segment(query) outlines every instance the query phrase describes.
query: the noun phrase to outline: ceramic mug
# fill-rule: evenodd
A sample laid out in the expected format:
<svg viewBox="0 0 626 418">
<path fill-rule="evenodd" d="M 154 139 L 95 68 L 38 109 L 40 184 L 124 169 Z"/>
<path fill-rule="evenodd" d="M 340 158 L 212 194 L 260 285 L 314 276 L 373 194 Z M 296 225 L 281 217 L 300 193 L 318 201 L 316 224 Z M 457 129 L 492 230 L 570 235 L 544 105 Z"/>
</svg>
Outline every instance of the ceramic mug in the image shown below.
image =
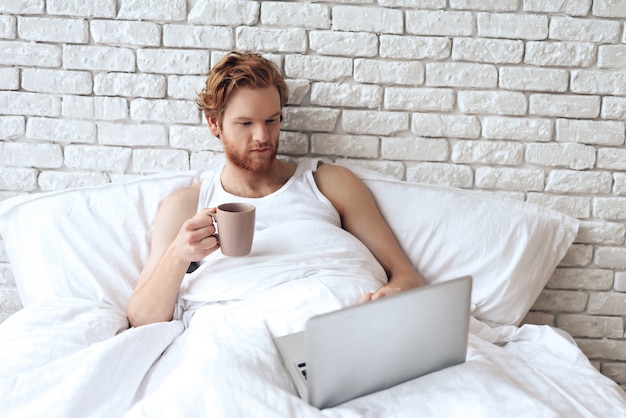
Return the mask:
<svg viewBox="0 0 626 418">
<path fill-rule="evenodd" d="M 234 257 L 245 256 L 250 253 L 253 240 L 255 225 L 255 206 L 244 203 L 225 203 L 217 206 L 216 213 L 210 213 L 216 223 L 217 235 L 219 242 L 221 251 L 224 255 Z"/>
</svg>

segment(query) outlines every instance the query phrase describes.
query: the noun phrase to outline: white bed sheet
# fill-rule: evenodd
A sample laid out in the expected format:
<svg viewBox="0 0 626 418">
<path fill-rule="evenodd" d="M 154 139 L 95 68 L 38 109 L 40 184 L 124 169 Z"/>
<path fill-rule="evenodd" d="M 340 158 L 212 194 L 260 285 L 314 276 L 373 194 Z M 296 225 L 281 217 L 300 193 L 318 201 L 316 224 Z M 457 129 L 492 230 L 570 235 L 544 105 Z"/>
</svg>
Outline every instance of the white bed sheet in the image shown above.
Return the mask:
<svg viewBox="0 0 626 418">
<path fill-rule="evenodd" d="M 111 304 L 78 298 L 65 298 L 35 303 L 18 312 L 0 326 L 0 416 L 17 417 L 47 416 L 62 417 L 391 417 L 417 416 L 430 417 L 615 417 L 626 414 L 626 400 L 620 387 L 595 369 L 567 335 L 550 327 L 509 325 L 494 327 L 472 318 L 467 362 L 325 410 L 319 411 L 300 400 L 270 336 L 301 329 L 309 316 L 356 303 L 363 293 L 380 287 L 381 276 L 371 268 L 373 256 L 352 236 L 337 228 L 307 222 L 260 234 L 249 260 L 249 269 L 223 269 L 223 280 L 196 281 L 191 274 L 182 289 L 180 306 L 188 313 L 179 320 L 128 329 L 124 312 Z M 274 239 L 280 239 L 287 232 L 310 238 L 290 253 L 291 272 L 279 266 L 272 272 L 273 259 L 265 254 Z"/>
</svg>

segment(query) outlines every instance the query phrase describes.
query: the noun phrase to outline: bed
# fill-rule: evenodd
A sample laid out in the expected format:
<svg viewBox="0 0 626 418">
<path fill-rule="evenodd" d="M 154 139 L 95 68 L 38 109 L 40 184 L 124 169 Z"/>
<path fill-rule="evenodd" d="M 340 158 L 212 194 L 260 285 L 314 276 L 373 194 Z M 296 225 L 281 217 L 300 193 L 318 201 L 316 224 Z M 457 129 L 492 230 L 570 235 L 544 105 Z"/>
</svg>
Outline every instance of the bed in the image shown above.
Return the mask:
<svg viewBox="0 0 626 418">
<path fill-rule="evenodd" d="M 365 247 L 344 230 L 310 221 L 295 222 L 257 232 L 251 254 L 243 258 L 227 258 L 219 254 L 210 275 L 202 267 L 187 275 L 180 292 L 174 320 L 130 329 L 124 312 L 148 251 L 151 227 L 161 200 L 172 190 L 203 178 L 212 170 L 179 172 L 141 177 L 121 183 L 14 197 L 0 203 L 0 228 L 23 307 L 0 325 L 0 416 L 9 417 L 383 417 L 613 417 L 626 415 L 626 398 L 620 386 L 597 371 L 567 333 L 549 326 L 519 325 L 577 235 L 578 221 L 549 209 L 473 191 L 394 180 L 366 170 L 355 170 L 372 192 L 380 208 L 412 262 L 431 284 L 471 273 L 473 280 L 470 327 L 466 362 L 324 410 L 315 409 L 300 400 L 270 336 L 301 330 L 309 317 L 356 303 L 363 293 L 380 287 L 385 275 Z"/>
</svg>

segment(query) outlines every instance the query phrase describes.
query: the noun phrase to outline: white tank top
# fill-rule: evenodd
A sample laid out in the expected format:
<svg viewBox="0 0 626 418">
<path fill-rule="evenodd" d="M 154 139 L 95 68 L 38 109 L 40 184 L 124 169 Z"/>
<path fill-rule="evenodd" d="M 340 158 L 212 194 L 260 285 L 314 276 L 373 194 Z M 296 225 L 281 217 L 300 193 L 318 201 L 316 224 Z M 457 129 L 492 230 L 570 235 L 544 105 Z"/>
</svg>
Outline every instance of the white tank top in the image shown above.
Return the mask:
<svg viewBox="0 0 626 418">
<path fill-rule="evenodd" d="M 297 220 L 318 220 L 327 222 L 341 228 L 341 222 L 339 214 L 332 204 L 319 190 L 313 177 L 313 173 L 317 168 L 319 161 L 315 159 L 306 158 L 300 160 L 294 174 L 280 189 L 268 195 L 258 198 L 247 198 L 234 195 L 223 189 L 220 178 L 221 170 L 217 170 L 202 181 L 198 204 L 198 210 L 205 208 L 211 208 L 227 202 L 242 202 L 251 204 L 256 207 L 256 214 L 255 229 L 259 231 L 275 225 Z"/>
</svg>

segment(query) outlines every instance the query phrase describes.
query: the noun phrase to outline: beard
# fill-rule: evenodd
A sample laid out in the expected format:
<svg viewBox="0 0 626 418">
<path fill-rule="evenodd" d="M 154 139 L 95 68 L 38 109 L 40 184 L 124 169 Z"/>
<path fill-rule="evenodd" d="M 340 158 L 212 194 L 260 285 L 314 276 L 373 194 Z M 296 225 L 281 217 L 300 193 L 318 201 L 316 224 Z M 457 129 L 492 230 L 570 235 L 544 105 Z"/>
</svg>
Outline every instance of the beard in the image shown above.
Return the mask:
<svg viewBox="0 0 626 418">
<path fill-rule="evenodd" d="M 261 173 L 266 171 L 269 169 L 276 158 L 278 149 L 278 141 L 275 142 L 277 146 L 272 146 L 271 140 L 261 145 L 264 147 L 269 145 L 270 151 L 254 158 L 248 151 L 240 151 L 236 149 L 230 141 L 225 138 L 222 140 L 224 152 L 226 159 L 239 168 L 255 173 Z"/>
</svg>

